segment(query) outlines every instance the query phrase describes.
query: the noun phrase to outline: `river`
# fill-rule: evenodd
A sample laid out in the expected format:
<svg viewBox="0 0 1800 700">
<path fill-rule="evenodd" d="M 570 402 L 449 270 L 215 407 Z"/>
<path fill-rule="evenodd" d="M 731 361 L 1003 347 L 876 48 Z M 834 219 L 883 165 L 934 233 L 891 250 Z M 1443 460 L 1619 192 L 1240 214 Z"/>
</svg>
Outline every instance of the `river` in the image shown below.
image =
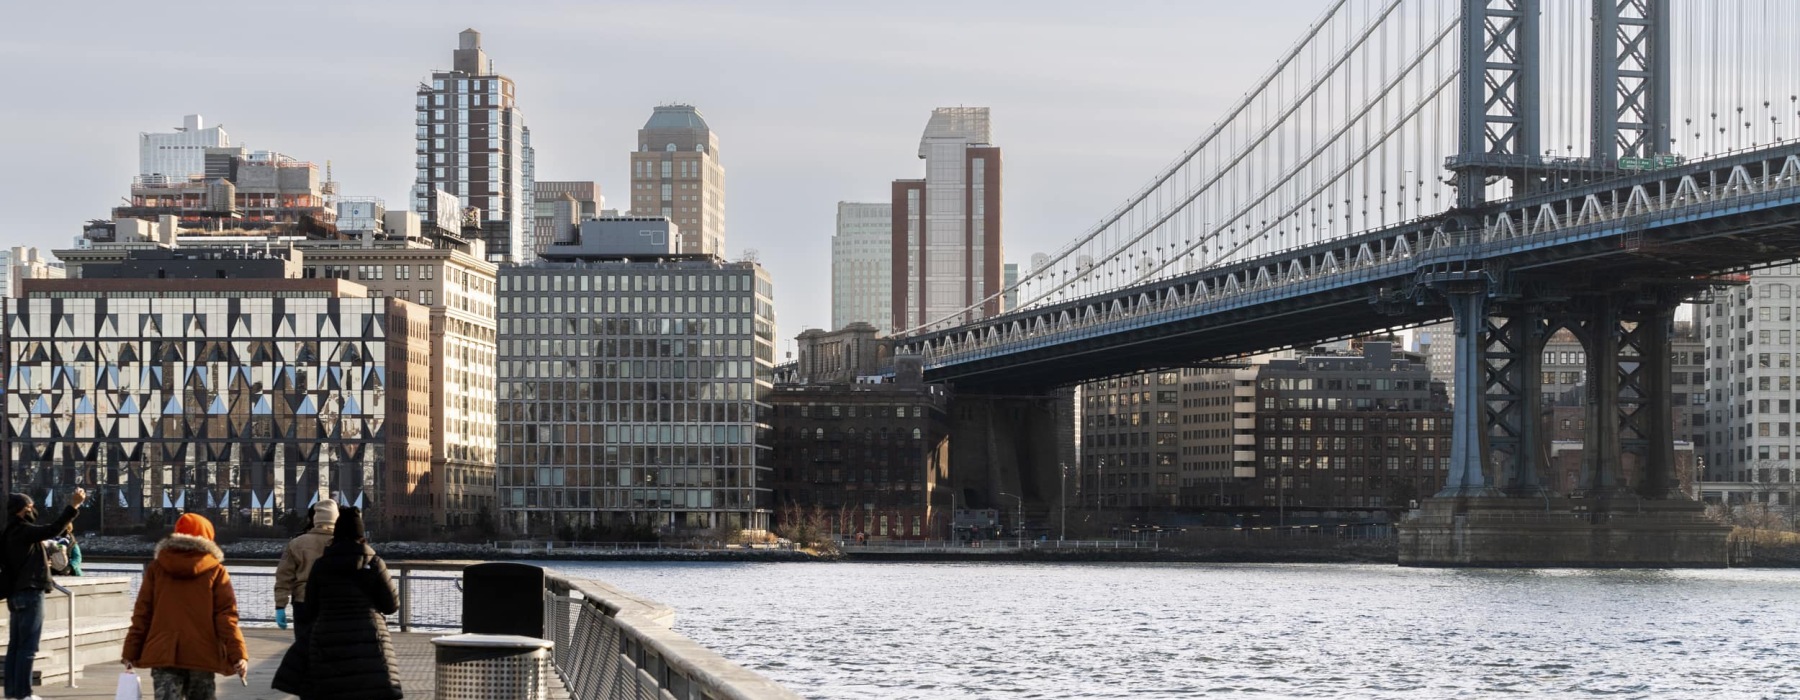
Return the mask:
<svg viewBox="0 0 1800 700">
<path fill-rule="evenodd" d="M 1309 565 L 852 563 L 567 563 L 555 569 L 601 579 L 676 608 L 676 630 L 810 698 L 1148 698 L 1218 696 L 1246 698 L 1396 698 L 1485 697 L 1752 698 L 1800 697 L 1800 570 L 1637 571 L 1404 569 L 1391 566 Z"/>
</svg>

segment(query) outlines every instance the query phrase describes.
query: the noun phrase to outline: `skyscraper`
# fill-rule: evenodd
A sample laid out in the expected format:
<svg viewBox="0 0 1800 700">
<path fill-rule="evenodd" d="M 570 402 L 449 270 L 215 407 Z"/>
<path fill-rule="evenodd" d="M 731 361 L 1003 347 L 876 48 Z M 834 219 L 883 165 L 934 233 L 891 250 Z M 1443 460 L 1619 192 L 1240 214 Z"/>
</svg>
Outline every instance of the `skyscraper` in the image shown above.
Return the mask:
<svg viewBox="0 0 1800 700">
<path fill-rule="evenodd" d="M 832 330 L 842 329 L 854 322 L 868 322 L 884 334 L 892 332 L 892 241 L 891 204 L 838 202 L 836 234 L 832 238 Z"/>
<path fill-rule="evenodd" d="M 680 251 L 684 254 L 724 255 L 724 168 L 719 162 L 718 141 L 699 112 L 691 105 L 676 104 L 656 107 L 651 117 L 638 132 L 639 148 L 631 155 L 632 183 L 630 210 L 633 216 L 660 216 L 670 219 L 684 234 Z"/>
<path fill-rule="evenodd" d="M 162 183 L 167 182 L 183 182 L 206 171 L 205 158 L 207 148 L 222 148 L 229 145 L 229 137 L 221 126 L 205 127 L 201 115 L 185 115 L 183 125 L 170 132 L 140 133 L 140 155 L 139 178 L 143 181 Z"/>
<path fill-rule="evenodd" d="M 504 263 L 516 262 L 526 248 L 525 237 L 533 226 L 534 205 L 529 195 L 530 146 L 522 115 L 515 103 L 514 81 L 493 72 L 491 62 L 481 47 L 479 32 L 469 28 L 459 35 L 459 48 L 454 51 L 452 71 L 433 73 L 430 84 L 422 84 L 417 90 L 417 174 L 412 207 L 425 219 L 453 231 L 462 227 L 442 224 L 457 219 L 461 212 L 437 212 L 436 189 L 459 197 L 464 206 L 479 210 L 488 261 Z"/>
<path fill-rule="evenodd" d="M 1001 150 L 992 145 L 989 108 L 957 107 L 935 109 L 922 136 L 918 156 L 926 162 L 926 178 L 892 182 L 892 234 L 893 258 L 892 297 L 893 329 L 898 331 L 957 315 L 962 309 L 981 303 L 983 316 L 1000 312 L 1001 299 L 984 300 L 1002 291 Z"/>
</svg>

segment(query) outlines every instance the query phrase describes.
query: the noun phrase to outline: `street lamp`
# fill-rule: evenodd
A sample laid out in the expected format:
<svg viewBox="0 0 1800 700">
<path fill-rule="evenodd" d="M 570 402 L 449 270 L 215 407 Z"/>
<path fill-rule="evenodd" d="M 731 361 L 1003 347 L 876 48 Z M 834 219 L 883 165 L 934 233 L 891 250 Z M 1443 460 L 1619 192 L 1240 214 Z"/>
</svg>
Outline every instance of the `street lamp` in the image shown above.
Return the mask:
<svg viewBox="0 0 1800 700">
<path fill-rule="evenodd" d="M 1022 547 L 1022 528 L 1023 522 L 1022 497 L 1013 494 L 1002 492 L 998 495 L 1014 498 L 1017 502 L 1017 506 L 1015 524 L 1015 538 L 1017 546 Z"/>
<path fill-rule="evenodd" d="M 1061 527 L 1061 531 L 1059 535 L 1059 542 L 1063 541 L 1066 537 L 1066 484 L 1068 473 L 1068 468 L 1066 462 L 1059 464 L 1061 471 L 1061 482 L 1059 488 L 1059 498 Z"/>
<path fill-rule="evenodd" d="M 1104 519 L 1106 505 L 1105 498 L 1105 479 L 1104 472 L 1105 460 L 1103 456 L 1098 462 L 1097 489 L 1097 495 L 1098 507 L 1103 521 Z"/>
</svg>

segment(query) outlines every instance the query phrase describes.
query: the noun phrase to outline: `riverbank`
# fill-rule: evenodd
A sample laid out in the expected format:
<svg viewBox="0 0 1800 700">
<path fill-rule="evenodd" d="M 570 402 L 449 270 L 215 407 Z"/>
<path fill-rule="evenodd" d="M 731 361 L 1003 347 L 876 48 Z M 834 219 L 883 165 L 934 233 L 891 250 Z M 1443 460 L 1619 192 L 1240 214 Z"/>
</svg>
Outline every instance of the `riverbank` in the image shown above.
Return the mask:
<svg viewBox="0 0 1800 700">
<path fill-rule="evenodd" d="M 1297 546 L 1257 547 L 1237 546 L 1095 549 L 988 547 L 924 548 L 880 547 L 848 547 L 843 554 L 843 560 L 857 562 L 1051 562 L 1181 563 L 1289 564 L 1397 564 L 1397 549 L 1394 543 L 1385 541 L 1344 541 Z"/>
</svg>

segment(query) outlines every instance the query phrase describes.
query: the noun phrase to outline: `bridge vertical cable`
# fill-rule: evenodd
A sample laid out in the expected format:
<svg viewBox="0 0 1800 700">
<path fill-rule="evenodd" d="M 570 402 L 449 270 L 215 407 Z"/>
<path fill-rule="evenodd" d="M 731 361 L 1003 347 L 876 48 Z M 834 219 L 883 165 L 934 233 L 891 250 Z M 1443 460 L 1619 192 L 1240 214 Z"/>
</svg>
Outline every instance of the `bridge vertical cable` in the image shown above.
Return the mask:
<svg viewBox="0 0 1800 700">
<path fill-rule="evenodd" d="M 1022 308 L 1058 303 L 1141 283 L 1380 228 L 1442 210 L 1454 196 L 1438 165 L 1454 148 L 1455 106 L 1451 86 L 1457 73 L 1456 9 L 1436 0 L 1340 0 L 1332 4 L 1262 79 L 1190 148 L 1097 225 L 1040 264 L 997 297 L 1016 291 Z M 955 326 L 978 314 L 984 302 L 905 334 Z"/>
<path fill-rule="evenodd" d="M 993 299 L 1014 295 L 1026 311 L 1065 305 L 1060 318 L 1106 312 L 1123 290 L 1140 284 L 1154 299 L 1161 282 L 1427 219 L 1437 226 L 1458 203 L 1452 162 L 1479 156 L 1478 177 L 1462 180 L 1484 190 L 1474 201 L 1497 202 L 1515 196 L 1583 187 L 1600 180 L 1800 138 L 1800 43 L 1789 40 L 1800 3 L 1788 0 L 1336 0 L 1205 134 L 1110 214 L 992 298 L 899 336 L 923 335 L 963 325 Z M 1459 82 L 1463 69 L 1462 6 L 1487 13 L 1467 30 L 1480 31 L 1485 108 L 1517 111 L 1479 122 L 1489 142 L 1511 144 L 1493 153 L 1461 154 Z M 1534 136 L 1509 141 L 1504 130 L 1521 128 L 1535 114 Z"/>
</svg>

